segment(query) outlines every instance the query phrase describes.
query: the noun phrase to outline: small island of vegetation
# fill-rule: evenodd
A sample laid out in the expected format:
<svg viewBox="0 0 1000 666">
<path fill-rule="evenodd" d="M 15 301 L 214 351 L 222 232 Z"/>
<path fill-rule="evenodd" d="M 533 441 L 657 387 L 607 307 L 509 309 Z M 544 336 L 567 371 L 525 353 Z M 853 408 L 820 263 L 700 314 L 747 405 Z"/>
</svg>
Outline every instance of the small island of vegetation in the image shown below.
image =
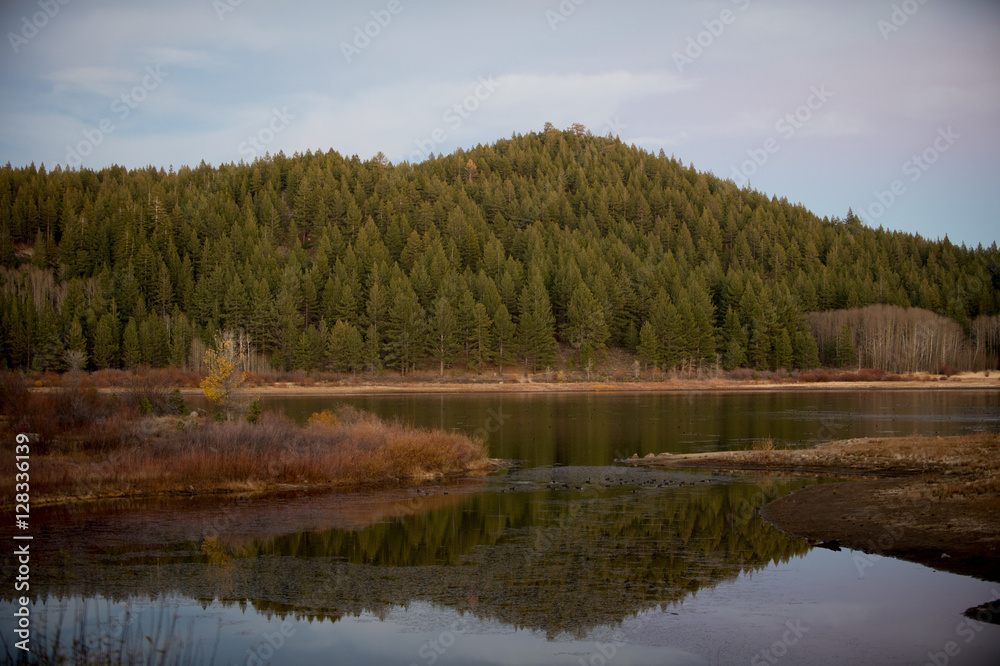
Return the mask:
<svg viewBox="0 0 1000 666">
<path fill-rule="evenodd" d="M 14 433 L 27 433 L 32 442 L 31 479 L 34 505 L 93 499 L 146 497 L 158 495 L 235 492 L 254 493 L 295 488 L 355 487 L 428 480 L 462 472 L 484 471 L 495 467 L 483 442 L 461 434 L 417 428 L 383 420 L 347 406 L 315 413 L 303 427 L 283 415 L 260 411 L 255 401 L 237 416 L 229 403 L 214 414 L 186 410 L 180 392 L 137 377 L 120 395 L 82 387 L 72 377 L 56 390 L 29 391 L 21 374 L 5 373 L 0 374 L 0 410 L 5 442 L 14 442 Z M 2 483 L 5 501 L 12 501 L 14 476 L 11 468 Z M 5 466 L 12 468 L 14 457 L 9 455 Z"/>
</svg>

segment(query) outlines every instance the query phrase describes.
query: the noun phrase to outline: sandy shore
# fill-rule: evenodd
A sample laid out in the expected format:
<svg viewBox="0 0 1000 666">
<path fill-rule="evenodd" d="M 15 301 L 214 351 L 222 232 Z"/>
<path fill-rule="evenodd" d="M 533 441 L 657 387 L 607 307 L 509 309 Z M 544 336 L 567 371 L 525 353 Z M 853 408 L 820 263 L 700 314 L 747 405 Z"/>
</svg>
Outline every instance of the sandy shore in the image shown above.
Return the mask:
<svg viewBox="0 0 1000 666">
<path fill-rule="evenodd" d="M 816 542 L 856 549 L 855 563 L 861 576 L 884 555 L 916 562 L 938 569 L 1000 582 L 1000 435 L 993 433 L 951 437 L 909 437 L 839 441 L 804 450 L 765 450 L 679 455 L 664 454 L 630 461 L 635 464 L 671 468 L 700 468 L 762 473 L 791 473 L 855 479 L 813 485 L 774 501 L 761 509 L 762 516 L 783 531 Z"/>
<path fill-rule="evenodd" d="M 249 391 L 262 397 L 285 396 L 308 396 L 429 393 L 433 394 L 466 393 L 625 392 L 736 392 L 833 391 L 960 390 L 1000 390 L 1000 377 L 995 373 L 990 378 L 981 373 L 965 373 L 949 377 L 930 376 L 899 381 L 818 382 L 808 383 L 790 381 L 710 379 L 671 379 L 662 381 L 586 382 L 581 381 L 551 382 L 529 380 L 507 376 L 503 381 L 496 378 L 472 376 L 466 381 L 381 381 L 349 380 L 308 384 L 284 382 L 249 387 Z M 197 388 L 180 389 L 186 394 L 200 394 L 201 390 Z"/>
</svg>

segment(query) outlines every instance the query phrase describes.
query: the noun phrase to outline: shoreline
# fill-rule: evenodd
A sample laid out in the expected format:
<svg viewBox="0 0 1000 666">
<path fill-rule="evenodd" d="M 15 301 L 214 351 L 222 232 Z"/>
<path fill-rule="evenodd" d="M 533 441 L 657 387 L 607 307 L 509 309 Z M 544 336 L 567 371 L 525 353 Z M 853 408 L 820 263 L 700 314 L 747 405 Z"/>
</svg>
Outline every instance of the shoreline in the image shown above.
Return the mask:
<svg viewBox="0 0 1000 666">
<path fill-rule="evenodd" d="M 345 494 L 374 492 L 392 489 L 409 489 L 418 488 L 429 483 L 450 483 L 458 480 L 478 477 L 513 466 L 511 461 L 500 459 L 489 459 L 483 464 L 445 473 L 427 474 L 389 478 L 368 482 L 312 483 L 286 483 L 264 484 L 257 487 L 219 486 L 188 490 L 176 489 L 125 492 L 111 491 L 104 493 L 50 495 L 32 500 L 32 505 L 49 507 L 64 505 L 81 505 L 95 502 L 145 500 L 180 498 L 256 498 L 287 493 L 341 493 Z"/>
<path fill-rule="evenodd" d="M 1000 390 L 1000 377 L 987 378 L 977 375 L 965 377 L 958 376 L 939 380 L 871 381 L 845 382 L 787 382 L 711 379 L 677 379 L 661 381 L 611 382 L 577 382 L 493 381 L 473 382 L 443 381 L 331 383 L 309 385 L 287 382 L 246 387 L 248 392 L 263 397 L 289 396 L 301 397 L 340 395 L 445 394 L 475 393 L 479 394 L 584 393 L 697 393 L 753 392 L 757 393 L 799 391 L 817 392 L 832 391 L 994 390 Z M 198 395 L 203 392 L 198 387 L 178 387 L 182 395 Z M 113 392 L 115 387 L 99 389 L 105 392 Z"/>
<path fill-rule="evenodd" d="M 667 454 L 618 462 L 674 469 L 704 469 L 763 474 L 801 474 L 840 478 L 835 482 L 812 485 L 770 502 L 759 510 L 762 517 L 781 531 L 833 549 L 845 547 L 858 552 L 853 557 L 860 577 L 884 555 L 942 570 L 1000 583 L 1000 435 L 993 433 L 947 437 L 867 438 L 834 442 L 803 450 L 763 450 L 675 455 Z"/>
</svg>

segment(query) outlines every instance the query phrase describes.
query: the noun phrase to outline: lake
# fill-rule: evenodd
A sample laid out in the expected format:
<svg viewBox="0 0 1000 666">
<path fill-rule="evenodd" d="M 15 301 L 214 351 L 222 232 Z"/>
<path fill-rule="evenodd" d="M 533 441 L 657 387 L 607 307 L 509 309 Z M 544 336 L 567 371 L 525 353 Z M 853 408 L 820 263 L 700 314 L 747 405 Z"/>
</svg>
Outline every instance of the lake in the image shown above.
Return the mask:
<svg viewBox="0 0 1000 666">
<path fill-rule="evenodd" d="M 1000 627 L 966 620 L 964 610 L 1000 597 L 1000 585 L 859 552 L 816 549 L 771 527 L 756 514 L 757 507 L 816 480 L 638 469 L 613 465 L 613 459 L 652 452 L 687 452 L 743 448 L 762 438 L 797 446 L 855 436 L 1000 430 L 1000 393 L 979 390 L 692 394 L 507 394 L 362 396 L 347 398 L 268 398 L 262 404 L 298 419 L 343 402 L 419 425 L 461 430 L 487 438 L 492 456 L 521 460 L 517 469 L 430 486 L 390 488 L 360 493 L 294 493 L 260 498 L 204 497 L 52 507 L 32 512 L 33 625 L 95 647 L 123 642 L 138 650 L 169 645 L 194 663 L 239 664 L 741 664 L 912 663 L 995 664 L 1000 656 Z M 9 591 L 3 598 L 3 635 L 11 636 L 12 605 Z"/>
</svg>

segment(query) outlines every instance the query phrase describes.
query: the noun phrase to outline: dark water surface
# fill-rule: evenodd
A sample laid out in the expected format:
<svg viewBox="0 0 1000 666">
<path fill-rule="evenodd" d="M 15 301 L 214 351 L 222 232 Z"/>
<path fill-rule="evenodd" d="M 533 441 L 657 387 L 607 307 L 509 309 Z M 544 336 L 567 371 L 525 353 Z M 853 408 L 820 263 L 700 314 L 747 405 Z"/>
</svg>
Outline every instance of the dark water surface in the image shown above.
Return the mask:
<svg viewBox="0 0 1000 666">
<path fill-rule="evenodd" d="M 779 445 L 808 445 L 835 439 L 916 434 L 950 435 L 983 430 L 1000 431 L 1000 391 L 896 391 L 845 391 L 678 393 L 555 393 L 356 396 L 332 398 L 294 398 L 268 397 L 260 400 L 266 409 L 277 409 L 302 422 L 312 413 L 345 404 L 417 425 L 458 430 L 487 437 L 493 457 L 522 460 L 524 465 L 604 465 L 617 458 L 663 452 L 682 453 L 749 448 L 755 441 L 771 438 Z"/>
<path fill-rule="evenodd" d="M 1000 655 L 1000 626 L 966 621 L 962 611 L 1000 596 L 1000 585 L 856 552 L 816 549 L 771 527 L 755 514 L 758 506 L 815 480 L 658 471 L 612 466 L 612 459 L 633 453 L 737 448 L 768 436 L 795 445 L 858 435 L 998 429 L 1000 415 L 996 392 L 929 392 L 812 394 L 400 396 L 350 398 L 354 405 L 420 425 L 485 431 L 493 456 L 525 460 L 520 469 L 440 485 L 353 494 L 293 494 L 251 499 L 205 497 L 45 508 L 32 513 L 33 626 L 63 627 L 62 640 L 98 646 L 124 640 L 136 652 L 175 638 L 174 649 L 201 650 L 196 663 L 238 664 L 744 664 L 911 663 L 996 664 Z M 301 418 L 336 401 L 284 398 L 267 404 Z M 10 645 L 12 608 L 10 588 L 4 592 L 1 626 Z M 10 557 L 4 560 L 5 579 L 13 580 Z"/>
</svg>

